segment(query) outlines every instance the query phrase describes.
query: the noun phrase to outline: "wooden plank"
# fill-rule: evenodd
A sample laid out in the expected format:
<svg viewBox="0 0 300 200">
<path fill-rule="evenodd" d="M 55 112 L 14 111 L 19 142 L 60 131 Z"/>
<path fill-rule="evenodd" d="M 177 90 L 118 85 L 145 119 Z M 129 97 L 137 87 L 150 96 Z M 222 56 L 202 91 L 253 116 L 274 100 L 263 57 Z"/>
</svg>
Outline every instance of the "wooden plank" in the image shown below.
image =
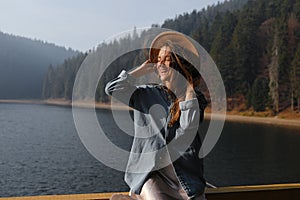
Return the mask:
<svg viewBox="0 0 300 200">
<path fill-rule="evenodd" d="M 300 183 L 296 183 L 292 184 L 281 184 L 263 185 L 241 186 L 234 186 L 215 188 L 206 188 L 206 195 L 208 200 L 261 200 L 280 200 L 284 199 L 293 200 L 298 200 L 300 196 Z M 128 192 L 115 192 L 113 193 L 105 193 L 83 194 L 57 195 L 34 196 L 22 197 L 18 197 L 0 198 L 0 200 L 108 200 L 114 194 L 128 194 Z"/>
<path fill-rule="evenodd" d="M 207 189 L 206 194 L 208 200 L 254 200 L 252 199 L 259 200 L 280 200 L 284 199 L 291 200 L 299 200 L 300 194 L 300 183 L 294 184 L 280 184 L 264 185 L 242 186 L 238 186 L 224 187 L 213 189 Z"/>
<path fill-rule="evenodd" d="M 215 193 L 220 193 L 239 192 L 244 192 L 259 191 L 264 190 L 262 191 L 271 190 L 275 190 L 294 189 L 300 189 L 300 183 L 291 183 L 287 184 L 277 184 L 259 185 L 255 185 L 239 186 L 217 187 L 219 188 L 207 188 L 206 193 L 210 194 Z"/>
<path fill-rule="evenodd" d="M 17 197 L 0 198 L 2 200 L 104 200 L 108 199 L 114 194 L 116 194 L 116 192 L 111 192 L 113 193 L 101 193 L 83 194 L 79 194 L 61 195 L 53 195 L 35 196 Z M 128 194 L 128 192 L 118 192 L 118 194 Z"/>
</svg>

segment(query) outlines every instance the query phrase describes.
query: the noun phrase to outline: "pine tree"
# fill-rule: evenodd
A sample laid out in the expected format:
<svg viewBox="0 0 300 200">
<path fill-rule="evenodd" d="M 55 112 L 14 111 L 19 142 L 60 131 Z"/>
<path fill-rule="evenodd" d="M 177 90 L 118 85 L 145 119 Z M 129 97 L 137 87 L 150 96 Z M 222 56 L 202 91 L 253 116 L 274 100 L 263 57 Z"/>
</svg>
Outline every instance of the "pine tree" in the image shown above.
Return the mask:
<svg viewBox="0 0 300 200">
<path fill-rule="evenodd" d="M 249 9 L 240 14 L 240 16 L 237 25 L 234 30 L 232 43 L 235 53 L 235 60 L 234 67 L 238 75 L 236 78 L 236 84 L 238 85 L 237 92 L 242 93 L 240 94 L 247 95 L 250 91 L 251 86 L 256 78 L 257 72 L 257 65 L 258 61 L 257 58 L 259 57 L 258 52 L 257 34 L 258 30 L 258 23 L 255 17 L 250 9 Z"/>
<path fill-rule="evenodd" d="M 279 79 L 278 75 L 279 71 L 279 63 L 278 61 L 279 57 L 278 52 L 279 54 L 279 35 L 278 26 L 275 18 L 271 18 L 262 23 L 260 27 L 259 37 L 259 41 L 261 45 L 262 52 L 260 61 L 261 69 L 261 74 L 268 79 L 269 83 L 269 94 L 272 108 L 274 113 L 279 113 Z"/>
<path fill-rule="evenodd" d="M 45 79 L 44 78 L 43 84 L 42 97 L 43 99 L 47 99 L 52 97 L 51 88 L 52 88 L 54 83 L 53 84 L 54 79 L 53 81 L 54 75 L 54 70 L 52 65 L 49 65 L 48 68 Z"/>
<path fill-rule="evenodd" d="M 224 17 L 224 19 L 221 25 L 220 26 L 212 45 L 210 54 L 216 63 L 219 69 L 226 87 L 226 91 L 228 96 L 231 96 L 236 93 L 236 89 L 235 80 L 238 75 L 237 75 L 235 70 L 234 69 L 234 52 L 231 44 L 232 40 L 232 35 L 237 22 L 236 16 L 233 14 L 229 12 L 227 12 Z"/>
<path fill-rule="evenodd" d="M 268 105 L 268 82 L 265 78 L 261 77 L 258 77 L 254 82 L 251 93 L 251 105 L 252 105 L 254 110 L 257 111 L 265 111 L 265 110 Z"/>
</svg>

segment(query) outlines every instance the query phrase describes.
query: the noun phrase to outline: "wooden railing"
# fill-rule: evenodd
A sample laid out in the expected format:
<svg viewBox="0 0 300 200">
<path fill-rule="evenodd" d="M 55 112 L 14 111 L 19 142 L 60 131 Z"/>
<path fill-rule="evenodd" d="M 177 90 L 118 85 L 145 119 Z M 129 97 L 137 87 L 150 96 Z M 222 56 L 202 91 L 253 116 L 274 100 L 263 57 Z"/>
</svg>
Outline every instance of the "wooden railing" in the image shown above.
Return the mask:
<svg viewBox="0 0 300 200">
<path fill-rule="evenodd" d="M 214 188 L 206 188 L 206 196 L 208 200 L 270 200 L 300 200 L 300 183 L 294 183 L 292 184 L 280 184 L 264 185 L 242 186 L 234 186 Z M 57 195 L 36 196 L 20 197 L 0 198 L 0 200 L 108 200 L 114 193 L 106 193 L 84 194 Z M 128 194 L 128 192 L 118 192 L 121 194 Z"/>
</svg>

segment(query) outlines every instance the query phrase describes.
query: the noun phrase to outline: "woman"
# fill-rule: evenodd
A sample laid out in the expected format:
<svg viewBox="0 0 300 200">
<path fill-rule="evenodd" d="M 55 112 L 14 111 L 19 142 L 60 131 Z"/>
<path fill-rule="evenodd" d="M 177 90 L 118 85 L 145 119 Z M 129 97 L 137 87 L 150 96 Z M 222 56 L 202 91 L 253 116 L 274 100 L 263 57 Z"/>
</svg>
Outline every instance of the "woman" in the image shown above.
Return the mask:
<svg viewBox="0 0 300 200">
<path fill-rule="evenodd" d="M 185 57 L 199 58 L 191 41 L 182 34 L 172 31 L 162 33 L 155 38 L 151 45 L 149 59 L 140 66 L 130 72 L 122 71 L 120 75 L 108 83 L 106 87 L 106 93 L 113 96 L 133 108 L 133 113 L 135 135 L 132 146 L 127 168 L 125 175 L 125 180 L 131 189 L 130 196 L 122 195 L 115 195 L 110 199 L 141 199 L 146 200 L 150 199 L 157 200 L 180 199 L 205 199 L 204 191 L 206 183 L 203 177 L 203 162 L 198 156 L 201 145 L 201 139 L 198 133 L 198 127 L 199 123 L 203 118 L 203 113 L 207 103 L 201 92 L 197 90 L 197 86 L 200 76 L 196 69 L 189 63 Z M 154 71 L 161 79 L 161 84 L 150 84 L 138 86 L 134 84 L 136 79 Z"/>
</svg>

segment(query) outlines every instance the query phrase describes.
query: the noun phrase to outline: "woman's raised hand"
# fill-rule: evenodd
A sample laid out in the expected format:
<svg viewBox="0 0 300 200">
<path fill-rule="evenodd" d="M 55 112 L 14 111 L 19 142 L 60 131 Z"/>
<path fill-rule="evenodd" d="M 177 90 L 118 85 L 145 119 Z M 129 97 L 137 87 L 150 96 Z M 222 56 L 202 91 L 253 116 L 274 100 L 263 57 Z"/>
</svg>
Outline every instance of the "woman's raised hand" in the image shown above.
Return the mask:
<svg viewBox="0 0 300 200">
<path fill-rule="evenodd" d="M 194 89 L 192 84 L 187 84 L 187 86 L 185 100 L 190 100 L 196 97 Z"/>
<path fill-rule="evenodd" d="M 153 72 L 154 72 L 154 63 L 151 63 L 149 59 L 147 60 L 143 63 L 143 64 L 129 72 L 129 74 L 137 78 Z"/>
</svg>

